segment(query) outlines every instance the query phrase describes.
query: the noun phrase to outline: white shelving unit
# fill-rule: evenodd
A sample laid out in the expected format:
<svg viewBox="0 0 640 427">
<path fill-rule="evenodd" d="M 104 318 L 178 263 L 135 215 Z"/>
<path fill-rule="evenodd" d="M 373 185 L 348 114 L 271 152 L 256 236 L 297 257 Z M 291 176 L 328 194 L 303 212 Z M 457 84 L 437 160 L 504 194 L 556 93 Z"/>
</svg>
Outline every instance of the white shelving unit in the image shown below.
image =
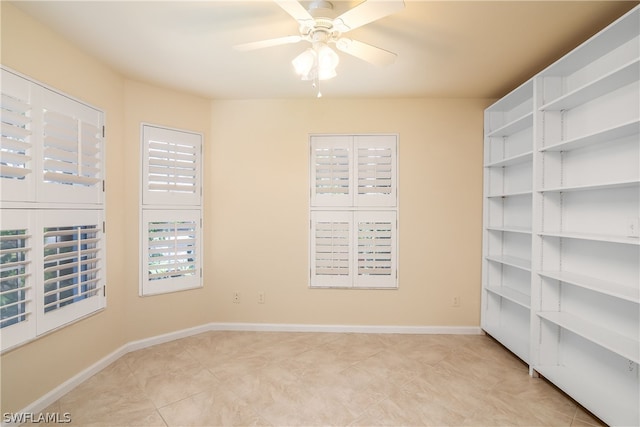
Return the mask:
<svg viewBox="0 0 640 427">
<path fill-rule="evenodd" d="M 533 100 L 533 81 L 529 81 L 487 109 L 485 113 L 484 192 L 484 229 L 482 297 L 482 325 L 483 329 L 528 363 L 530 355 L 529 335 L 530 321 L 531 246 L 532 232 L 531 219 L 533 187 L 532 173 L 533 169 L 533 125 L 534 121 Z"/>
<path fill-rule="evenodd" d="M 640 214 L 640 11 L 637 7 L 535 77 L 535 122 L 533 224 L 532 336 L 537 337 L 532 357 L 533 370 L 549 379 L 604 421 L 612 425 L 640 425 L 640 384 L 638 370 L 640 359 L 640 239 L 637 231 Z"/>
<path fill-rule="evenodd" d="M 544 376 L 609 425 L 640 426 L 640 11 L 638 6 L 485 111 L 485 174 L 482 327 L 530 365 L 530 374 Z"/>
</svg>

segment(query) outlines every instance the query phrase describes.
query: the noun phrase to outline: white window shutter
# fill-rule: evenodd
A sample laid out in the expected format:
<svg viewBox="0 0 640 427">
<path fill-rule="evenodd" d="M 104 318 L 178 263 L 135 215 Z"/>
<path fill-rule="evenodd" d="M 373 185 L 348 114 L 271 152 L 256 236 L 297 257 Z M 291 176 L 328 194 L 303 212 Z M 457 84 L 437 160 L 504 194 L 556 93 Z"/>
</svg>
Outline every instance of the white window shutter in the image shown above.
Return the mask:
<svg viewBox="0 0 640 427">
<path fill-rule="evenodd" d="M 200 222 L 201 218 L 201 210 L 142 210 L 143 233 L 141 295 L 150 295 L 202 287 L 201 273 L 202 253 Z"/>
<path fill-rule="evenodd" d="M 353 278 L 353 229 L 352 212 L 346 211 L 312 211 L 311 219 L 311 286 L 322 287 L 339 287 L 352 286 Z"/>
<path fill-rule="evenodd" d="M 38 334 L 46 332 L 103 308 L 105 304 L 104 285 L 105 278 L 104 259 L 103 218 L 102 211 L 94 210 L 42 210 L 37 212 L 44 239 L 39 244 L 43 257 L 43 262 L 39 269 L 40 277 L 37 282 L 42 292 L 37 304 L 38 308 Z"/>
<path fill-rule="evenodd" d="M 97 204 L 102 203 L 102 191 L 104 148 L 103 135 L 103 113 L 58 93 L 43 89 L 43 109 L 41 166 L 38 193 L 38 199 L 43 202 Z"/>
<path fill-rule="evenodd" d="M 355 206 L 361 207 L 370 206 L 379 206 L 392 207 L 397 205 L 396 192 L 397 170 L 397 146 L 396 135 L 363 135 L 355 137 L 355 141 L 357 185 Z"/>
<path fill-rule="evenodd" d="M 397 224 L 395 211 L 359 211 L 354 213 L 357 245 L 356 244 L 357 274 L 355 280 L 355 287 L 382 288 L 392 288 L 396 287 L 397 258 L 396 253 L 397 241 Z"/>
<path fill-rule="evenodd" d="M 30 212 L 2 209 L 0 213 L 0 294 L 0 337 L 1 351 L 19 344 L 36 334 L 35 304 L 34 297 L 35 292 L 33 288 L 35 281 L 33 275 L 33 226 Z"/>
<path fill-rule="evenodd" d="M 311 206 L 349 206 L 353 204 L 353 181 L 351 177 L 353 168 L 353 138 L 349 136 L 311 136 L 310 141 L 310 168 Z"/>
<path fill-rule="evenodd" d="M 32 97 L 33 85 L 27 80 L 3 69 L 1 76 L 2 81 L 1 92 L 1 111 L 0 172 L 0 196 L 3 201 L 33 201 L 35 197 L 35 186 L 33 154 L 33 116 Z"/>
<path fill-rule="evenodd" d="M 142 201 L 143 205 L 167 205 L 198 206 L 201 202 L 201 160 L 202 138 L 201 134 L 169 129 L 144 124 L 142 129 L 143 149 L 143 190 Z"/>
</svg>

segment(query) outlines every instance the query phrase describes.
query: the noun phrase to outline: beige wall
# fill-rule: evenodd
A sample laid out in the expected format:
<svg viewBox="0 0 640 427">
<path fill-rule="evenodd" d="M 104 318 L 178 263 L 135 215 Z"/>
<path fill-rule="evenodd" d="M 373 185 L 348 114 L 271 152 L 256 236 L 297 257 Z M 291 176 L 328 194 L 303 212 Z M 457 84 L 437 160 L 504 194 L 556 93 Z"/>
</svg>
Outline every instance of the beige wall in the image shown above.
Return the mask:
<svg viewBox="0 0 640 427">
<path fill-rule="evenodd" d="M 6 2 L 1 2 L 1 63 L 107 111 L 107 214 L 108 302 L 106 310 L 1 356 L 1 412 L 18 411 L 128 342 L 212 322 L 251 322 L 340 325 L 479 326 L 481 227 L 481 183 L 482 109 L 490 103 L 485 100 L 424 99 L 331 99 L 212 101 L 148 84 L 131 81 L 87 55 Z M 308 133 L 372 133 L 376 132 L 400 134 L 400 177 L 399 290 L 309 290 L 308 285 Z M 145 298 L 138 297 L 139 232 L 138 215 L 139 145 L 140 121 L 196 131 L 205 134 L 205 288 Z M 241 304 L 232 304 L 232 292 L 241 292 Z M 266 304 L 257 304 L 257 292 L 266 292 Z M 461 308 L 451 308 L 452 296 L 460 296 Z"/>
<path fill-rule="evenodd" d="M 213 101 L 211 138 L 207 152 L 206 210 L 207 240 L 207 284 L 213 287 L 213 321 L 356 325 L 479 325 L 482 164 L 482 112 L 487 100 L 403 99 L 332 100 L 326 99 Z M 399 290 L 324 290 L 308 288 L 308 133 L 371 133 L 399 133 L 399 218 Z M 232 304 L 233 291 L 241 292 L 241 304 Z M 452 296 L 460 296 L 461 308 L 451 307 Z M 266 304 L 257 304 L 258 292 L 265 292 Z"/>
<path fill-rule="evenodd" d="M 123 178 L 111 167 L 122 163 L 124 87 L 124 79 L 107 67 L 81 52 L 3 0 L 0 4 L 1 16 L 1 60 L 2 64 L 106 111 L 107 141 L 106 162 L 110 167 L 106 172 L 109 189 L 107 193 L 107 223 L 109 227 L 107 242 L 107 257 L 109 280 L 107 310 L 76 323 L 3 355 L 0 360 L 1 366 L 1 412 L 17 411 L 79 372 L 93 364 L 125 343 L 123 333 L 125 308 L 123 284 L 126 276 L 123 263 L 124 234 L 117 231 L 123 229 L 125 214 L 118 206 L 124 186 Z"/>
<path fill-rule="evenodd" d="M 124 230 L 128 236 L 139 236 L 139 192 L 137 187 L 140 171 L 140 132 L 141 122 L 203 133 L 205 142 L 209 139 L 210 115 L 210 101 L 208 100 L 137 82 L 125 81 L 125 136 L 123 172 L 128 185 L 125 192 L 125 211 L 128 212 Z M 211 288 L 206 286 L 200 289 L 148 297 L 139 297 L 139 242 L 136 238 L 125 247 L 125 264 L 127 273 L 125 295 L 127 327 L 125 333 L 127 342 L 209 323 L 210 314 Z"/>
</svg>

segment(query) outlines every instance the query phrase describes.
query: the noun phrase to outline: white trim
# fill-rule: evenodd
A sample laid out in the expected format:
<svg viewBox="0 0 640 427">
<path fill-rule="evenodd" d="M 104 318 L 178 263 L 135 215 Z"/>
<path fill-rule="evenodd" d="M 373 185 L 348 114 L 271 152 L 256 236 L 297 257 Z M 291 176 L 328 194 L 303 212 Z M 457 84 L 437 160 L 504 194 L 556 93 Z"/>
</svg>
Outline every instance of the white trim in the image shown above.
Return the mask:
<svg viewBox="0 0 640 427">
<path fill-rule="evenodd" d="M 480 326 L 410 326 L 364 325 L 329 325 L 307 324 L 280 324 L 258 323 L 210 323 L 208 331 L 251 331 L 274 332 L 314 332 L 337 333 L 359 333 L 382 334 L 426 334 L 473 335 L 482 335 L 483 333 Z"/>
<path fill-rule="evenodd" d="M 270 332 L 314 332 L 339 333 L 403 334 L 438 334 L 461 335 L 480 335 L 484 334 L 480 326 L 402 326 L 366 325 L 334 325 L 300 324 L 250 323 L 211 323 L 164 334 L 127 343 L 69 379 L 19 411 L 23 413 L 39 413 L 79 385 L 128 353 L 156 345 L 211 331 L 247 331 Z M 2 427 L 16 426 L 16 424 L 3 422 Z"/>
<path fill-rule="evenodd" d="M 42 411 L 66 394 L 73 390 L 73 389 L 117 360 L 128 352 L 126 349 L 127 345 L 124 345 L 66 381 L 61 384 L 24 408 L 18 412 L 23 413 L 38 413 Z M 3 421 L 1 426 L 15 426 L 20 424 L 10 423 L 6 423 Z"/>
</svg>

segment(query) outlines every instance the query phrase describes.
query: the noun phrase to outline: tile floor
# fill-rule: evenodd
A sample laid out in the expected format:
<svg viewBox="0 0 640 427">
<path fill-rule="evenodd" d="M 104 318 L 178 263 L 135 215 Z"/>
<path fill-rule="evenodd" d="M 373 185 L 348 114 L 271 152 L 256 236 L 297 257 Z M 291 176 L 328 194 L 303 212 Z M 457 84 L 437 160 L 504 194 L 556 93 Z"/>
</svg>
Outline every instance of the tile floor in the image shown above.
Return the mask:
<svg viewBox="0 0 640 427">
<path fill-rule="evenodd" d="M 334 425 L 345 426 L 601 426 L 601 423 L 544 380 L 529 377 L 525 365 L 488 336 L 248 332 L 209 332 L 127 354 L 61 398 L 43 412 L 71 413 L 73 426 L 217 426 L 221 425 L 296 426 Z"/>
</svg>

